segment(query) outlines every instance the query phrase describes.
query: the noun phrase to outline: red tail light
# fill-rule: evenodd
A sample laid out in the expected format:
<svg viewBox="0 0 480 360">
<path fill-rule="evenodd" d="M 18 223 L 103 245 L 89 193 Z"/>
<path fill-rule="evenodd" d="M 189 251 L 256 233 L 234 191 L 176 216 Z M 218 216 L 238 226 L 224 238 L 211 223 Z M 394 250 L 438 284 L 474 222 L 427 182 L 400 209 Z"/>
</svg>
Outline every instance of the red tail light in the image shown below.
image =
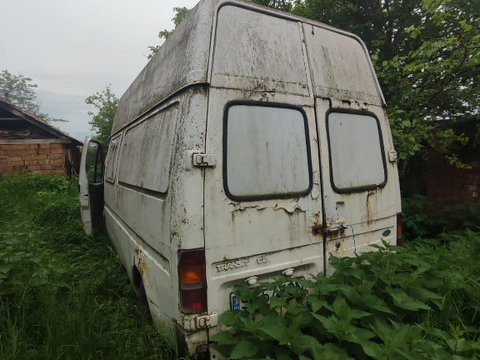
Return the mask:
<svg viewBox="0 0 480 360">
<path fill-rule="evenodd" d="M 204 249 L 198 250 L 185 250 L 179 252 L 179 263 L 178 268 L 180 291 L 180 302 L 182 311 L 190 313 L 199 313 L 207 311 L 206 293 L 205 258 Z"/>
<path fill-rule="evenodd" d="M 402 229 L 402 218 L 400 213 L 398 214 L 397 215 L 397 246 L 403 246 Z"/>
</svg>

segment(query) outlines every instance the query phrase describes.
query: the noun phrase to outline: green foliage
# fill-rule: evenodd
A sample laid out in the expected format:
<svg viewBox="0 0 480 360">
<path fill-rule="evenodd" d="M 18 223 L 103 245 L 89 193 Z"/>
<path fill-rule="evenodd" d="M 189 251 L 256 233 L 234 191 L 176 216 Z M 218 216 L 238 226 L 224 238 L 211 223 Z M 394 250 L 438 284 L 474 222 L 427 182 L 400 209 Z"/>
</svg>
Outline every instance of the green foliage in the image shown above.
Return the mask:
<svg viewBox="0 0 480 360">
<path fill-rule="evenodd" d="M 89 96 L 85 100 L 86 104 L 92 105 L 96 108 L 96 112 L 87 112 L 92 118 L 89 122 L 92 130 L 96 132 L 95 138 L 106 147 L 108 146 L 110 136 L 113 124 L 113 120 L 119 103 L 119 98 L 111 91 L 110 84 L 102 91 Z"/>
<path fill-rule="evenodd" d="M 39 86 L 32 83 L 32 79 L 21 75 L 15 75 L 4 69 L 0 74 L 0 98 L 12 104 L 25 111 L 35 114 L 39 114 L 39 105 L 35 103 L 36 98 L 35 89 Z"/>
<path fill-rule="evenodd" d="M 330 0 L 250 0 L 255 3 L 294 13 L 350 31 L 360 36 L 369 48 L 376 71 L 388 105 L 387 109 L 396 148 L 402 161 L 399 166 L 408 168 L 408 160 L 419 154 L 425 158 L 431 148 L 441 152 L 450 163 L 458 167 L 467 166 L 458 158 L 458 149 L 469 143 L 478 144 L 480 131 L 476 134 L 464 134 L 453 131 L 452 122 L 469 120 L 479 121 L 480 87 L 476 86 L 480 79 L 480 2 L 461 0 L 388 0 L 384 1 Z M 174 8 L 176 13 L 173 19 L 176 28 L 188 11 L 186 8 Z M 159 39 L 166 39 L 172 31 L 164 30 L 159 33 Z M 160 46 L 150 46 L 150 59 Z"/>
<path fill-rule="evenodd" d="M 456 149 L 464 147 L 468 140 L 478 143 L 478 134 L 455 133 L 452 122 L 470 120 L 479 122 L 480 89 L 477 85 L 480 79 L 480 7 L 479 1 L 453 0 L 402 0 L 368 1 L 345 0 L 340 2 L 333 0 L 304 0 L 294 5 L 293 12 L 352 32 L 360 36 L 369 48 L 376 71 L 388 105 L 387 109 L 396 148 L 402 161 L 400 165 L 407 168 L 409 159 L 418 154 L 425 157 L 431 148 L 440 151 L 451 164 L 460 167 L 465 166 L 458 158 Z"/>
<path fill-rule="evenodd" d="M 414 243 L 404 248 L 397 248 L 384 244 L 378 252 L 366 253 L 354 258 L 331 258 L 335 273 L 330 277 L 324 277 L 321 273 L 310 280 L 298 280 L 295 286 L 288 278 L 279 278 L 271 283 L 265 283 L 253 289 L 241 284 L 235 292 L 245 303 L 245 311 L 227 311 L 220 320 L 228 328 L 214 336 L 213 340 L 218 342 L 218 348 L 224 355 L 234 359 L 262 358 L 295 359 L 471 359 L 480 357 L 480 251 L 480 233 L 467 232 L 463 235 L 443 235 L 438 239 Z M 269 302 L 264 294 L 273 294 Z"/>
<path fill-rule="evenodd" d="M 480 90 L 476 84 L 480 78 L 480 36 L 480 6 L 471 4 L 461 0 L 429 1 L 424 0 L 421 4 L 420 12 L 426 20 L 419 24 L 413 24 L 405 31 L 411 38 L 419 42 L 417 46 L 397 54 L 389 59 L 381 61 L 377 57 L 376 66 L 379 71 L 379 79 L 386 87 L 391 106 L 388 111 L 396 144 L 401 158 L 406 159 L 427 147 L 449 155 L 445 157 L 454 165 L 463 165 L 456 156 L 455 149 L 466 144 L 472 134 L 455 133 L 451 126 L 444 126 L 444 120 L 452 122 L 470 120 L 478 121 Z"/>
<path fill-rule="evenodd" d="M 135 296 L 124 270 L 115 257 L 114 252 L 105 236 L 86 237 L 79 219 L 78 188 L 76 181 L 49 175 L 0 177 L 0 196 L 2 203 L 0 210 L 0 359 L 7 359 L 167 359 L 174 358 L 173 344 L 168 345 L 156 330 L 151 321 L 147 310 Z"/>
<path fill-rule="evenodd" d="M 261 5 L 277 9 L 284 11 L 291 11 L 293 8 L 295 1 L 289 0 L 249 0 L 251 1 L 260 5 Z"/>
<path fill-rule="evenodd" d="M 426 197 L 418 195 L 417 196 L 402 199 L 402 217 L 404 238 L 407 240 L 413 240 L 417 238 L 436 236 L 444 232 L 449 233 L 461 233 L 468 229 L 475 231 L 480 231 L 480 199 L 476 198 L 466 201 L 460 202 L 450 199 L 427 201 Z"/>
<path fill-rule="evenodd" d="M 175 13 L 174 17 L 172 19 L 175 28 L 181 23 L 190 10 L 191 9 L 189 9 L 185 7 L 174 7 L 173 9 Z M 158 38 L 161 40 L 165 40 L 170 36 L 173 31 L 174 30 L 170 30 L 164 29 L 158 33 Z M 147 57 L 150 60 L 153 56 L 159 49 L 161 45 L 154 45 L 152 46 L 148 46 L 149 51 L 150 51 Z"/>
<path fill-rule="evenodd" d="M 50 122 L 68 122 L 67 120 L 55 118 L 50 118 L 48 114 L 42 113 L 40 112 L 39 105 L 35 102 L 36 98 L 35 90 L 33 90 L 39 86 L 37 84 L 33 84 L 31 78 L 20 75 L 15 75 L 4 69 L 0 74 L 0 98 L 16 106 L 20 109 L 42 118 Z"/>
</svg>

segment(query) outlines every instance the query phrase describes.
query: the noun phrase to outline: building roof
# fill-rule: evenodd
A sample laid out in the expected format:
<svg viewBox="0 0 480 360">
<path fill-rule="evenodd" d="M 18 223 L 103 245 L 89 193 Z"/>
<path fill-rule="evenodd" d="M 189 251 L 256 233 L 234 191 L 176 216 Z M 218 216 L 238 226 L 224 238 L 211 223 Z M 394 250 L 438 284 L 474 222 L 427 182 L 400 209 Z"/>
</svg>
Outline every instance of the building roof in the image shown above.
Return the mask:
<svg viewBox="0 0 480 360">
<path fill-rule="evenodd" d="M 20 122 L 27 123 L 28 126 L 36 129 L 37 131 L 35 138 L 41 139 L 42 137 L 49 139 L 51 138 L 60 140 L 64 143 L 70 143 L 77 146 L 82 144 L 80 141 L 59 130 L 43 119 L 38 116 L 25 111 L 10 103 L 0 98 L 0 124 L 13 122 L 17 121 L 16 125 Z M 21 127 L 15 126 L 17 133 L 21 136 L 12 137 L 8 135 L 3 135 L 0 130 L 0 140 L 22 139 L 21 134 Z M 0 129 L 4 126 L 0 126 Z"/>
</svg>

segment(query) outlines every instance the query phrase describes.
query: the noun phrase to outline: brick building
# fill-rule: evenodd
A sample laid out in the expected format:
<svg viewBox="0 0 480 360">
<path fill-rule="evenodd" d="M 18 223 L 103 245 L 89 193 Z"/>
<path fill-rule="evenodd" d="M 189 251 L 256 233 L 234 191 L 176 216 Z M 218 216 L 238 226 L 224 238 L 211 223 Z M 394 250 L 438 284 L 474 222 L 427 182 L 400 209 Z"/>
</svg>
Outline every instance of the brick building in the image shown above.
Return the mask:
<svg viewBox="0 0 480 360">
<path fill-rule="evenodd" d="M 52 126 L 45 120 L 23 111 L 11 104 L 0 99 L 0 174 L 23 172 L 36 173 L 55 173 L 64 176 L 69 176 L 78 172 L 80 154 L 79 149 L 81 142 L 65 134 Z"/>
<path fill-rule="evenodd" d="M 467 199 L 480 197 L 480 166 L 477 162 L 467 163 L 472 167 L 469 169 L 459 169 L 451 165 L 443 158 L 436 153 L 435 156 L 431 156 L 428 163 L 427 196 L 430 200 L 437 199 L 468 200 Z M 480 160 L 480 155 L 477 159 Z"/>
<path fill-rule="evenodd" d="M 432 152 L 429 157 L 427 164 L 427 196 L 430 200 L 441 199 L 459 200 L 462 201 L 474 198 L 480 198 L 480 145 L 473 141 L 471 141 L 464 146 L 460 146 L 452 151 L 456 154 L 463 163 L 468 165 L 470 168 L 460 169 L 451 165 L 446 161 L 443 155 L 437 152 Z M 476 133 L 477 129 L 477 125 L 476 120 L 469 120 L 450 124 L 450 127 L 455 129 L 456 133 L 460 133 L 471 135 Z"/>
</svg>

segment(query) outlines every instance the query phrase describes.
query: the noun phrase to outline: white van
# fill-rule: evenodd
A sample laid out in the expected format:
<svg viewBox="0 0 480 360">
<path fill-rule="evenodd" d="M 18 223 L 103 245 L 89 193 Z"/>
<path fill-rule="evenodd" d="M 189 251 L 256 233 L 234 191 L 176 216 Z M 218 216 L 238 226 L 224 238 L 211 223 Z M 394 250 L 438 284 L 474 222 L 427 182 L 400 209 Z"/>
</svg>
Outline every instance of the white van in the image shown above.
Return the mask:
<svg viewBox="0 0 480 360">
<path fill-rule="evenodd" d="M 356 36 L 323 24 L 245 2 L 233 0 L 203 0 L 194 8 L 146 66 L 122 97 L 115 118 L 104 171 L 99 146 L 90 140 L 85 144 L 80 178 L 82 210 L 86 230 L 90 231 L 98 216 L 90 213 L 94 202 L 102 208 L 106 229 L 136 289 L 144 292 L 153 318 L 173 320 L 192 354 L 207 346 L 210 336 L 218 331 L 219 315 L 239 305 L 233 294 L 235 285 L 247 281 L 250 285 L 282 274 L 293 277 L 331 271 L 329 256 L 352 256 L 384 241 L 395 245 L 397 238 L 397 214 L 401 211 L 397 161 L 382 94 L 365 46 Z"/>
</svg>

